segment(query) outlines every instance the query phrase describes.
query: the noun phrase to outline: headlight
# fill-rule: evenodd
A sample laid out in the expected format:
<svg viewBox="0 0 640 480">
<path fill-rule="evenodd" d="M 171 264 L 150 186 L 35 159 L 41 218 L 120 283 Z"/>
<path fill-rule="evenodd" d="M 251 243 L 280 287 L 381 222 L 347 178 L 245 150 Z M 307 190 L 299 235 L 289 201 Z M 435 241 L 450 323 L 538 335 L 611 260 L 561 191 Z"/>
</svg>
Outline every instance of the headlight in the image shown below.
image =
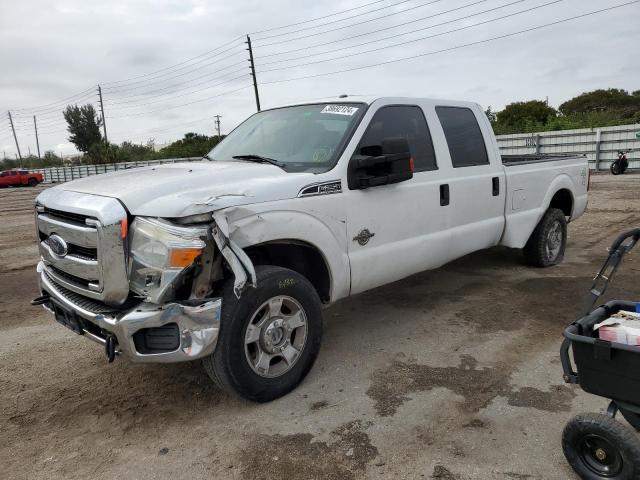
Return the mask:
<svg viewBox="0 0 640 480">
<path fill-rule="evenodd" d="M 206 236 L 207 232 L 206 228 L 196 228 L 180 227 L 161 220 L 138 217 L 133 222 L 130 230 L 130 280 L 131 288 L 137 293 L 145 295 L 152 301 L 160 301 L 160 297 L 164 295 L 182 270 L 193 263 L 196 258 L 201 254 L 206 245 L 202 238 Z"/>
</svg>

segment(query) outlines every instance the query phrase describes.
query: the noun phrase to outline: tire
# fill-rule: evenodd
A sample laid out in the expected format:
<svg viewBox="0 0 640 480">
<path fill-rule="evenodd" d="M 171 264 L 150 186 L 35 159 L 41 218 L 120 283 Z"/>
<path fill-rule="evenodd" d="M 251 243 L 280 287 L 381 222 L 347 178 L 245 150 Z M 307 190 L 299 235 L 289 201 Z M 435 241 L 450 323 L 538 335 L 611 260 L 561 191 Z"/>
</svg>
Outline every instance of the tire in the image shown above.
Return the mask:
<svg viewBox="0 0 640 480">
<path fill-rule="evenodd" d="M 38 185 L 38 181 L 36 179 L 32 178 L 28 180 L 28 186 L 30 187 L 34 187 Z"/>
<path fill-rule="evenodd" d="M 616 161 L 614 161 L 610 166 L 610 170 L 613 175 L 617 175 L 621 173 L 620 162 Z"/>
<path fill-rule="evenodd" d="M 524 256 L 528 264 L 538 267 L 548 267 L 561 263 L 564 257 L 567 240 L 567 222 L 564 214 L 561 210 L 554 208 L 549 208 L 532 233 L 523 250 Z"/>
<path fill-rule="evenodd" d="M 620 407 L 620 412 L 628 423 L 632 426 L 635 430 L 640 432 L 640 414 L 621 408 Z"/>
<path fill-rule="evenodd" d="M 562 437 L 562 444 L 565 457 L 574 470 L 582 479 L 593 480 L 599 479 L 624 480 L 636 479 L 640 477 L 640 444 L 633 431 L 606 415 L 600 414 L 589 413 L 576 416 L 565 426 Z"/>
<path fill-rule="evenodd" d="M 213 354 L 203 359 L 204 368 L 211 379 L 227 392 L 255 402 L 267 402 L 285 395 L 295 388 L 305 377 L 312 367 L 318 355 L 323 330 L 320 298 L 312 284 L 303 276 L 292 270 L 274 266 L 256 266 L 257 288 L 247 288 L 238 300 L 233 291 L 233 280 L 228 280 L 224 287 L 220 331 L 216 348 Z M 294 352 L 288 354 L 291 358 L 286 362 L 284 352 Z M 271 357 L 271 361 L 260 362 L 260 357 L 265 359 Z M 304 326 L 293 327 L 293 325 L 303 323 L 304 319 Z"/>
</svg>

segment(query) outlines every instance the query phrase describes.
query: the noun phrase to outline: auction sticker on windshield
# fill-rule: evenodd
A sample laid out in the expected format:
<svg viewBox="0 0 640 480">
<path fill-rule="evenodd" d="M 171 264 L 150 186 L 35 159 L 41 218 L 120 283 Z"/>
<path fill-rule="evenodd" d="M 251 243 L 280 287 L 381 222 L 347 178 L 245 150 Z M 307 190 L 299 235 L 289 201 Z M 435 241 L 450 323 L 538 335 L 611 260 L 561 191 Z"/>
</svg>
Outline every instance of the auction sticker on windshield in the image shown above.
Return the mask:
<svg viewBox="0 0 640 480">
<path fill-rule="evenodd" d="M 330 105 L 326 105 L 324 109 L 320 113 L 327 113 L 343 115 L 352 116 L 357 112 L 358 108 L 359 107 L 355 107 L 346 105 L 340 105 L 332 104 Z"/>
</svg>

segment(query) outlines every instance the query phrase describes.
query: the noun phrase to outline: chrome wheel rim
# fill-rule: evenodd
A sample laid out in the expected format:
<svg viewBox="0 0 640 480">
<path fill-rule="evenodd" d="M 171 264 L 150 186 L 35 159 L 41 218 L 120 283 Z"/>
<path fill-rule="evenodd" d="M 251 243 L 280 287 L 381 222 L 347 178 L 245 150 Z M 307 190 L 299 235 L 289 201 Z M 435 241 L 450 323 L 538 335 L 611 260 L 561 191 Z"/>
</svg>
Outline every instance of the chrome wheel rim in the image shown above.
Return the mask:
<svg viewBox="0 0 640 480">
<path fill-rule="evenodd" d="M 299 302 L 288 296 L 275 296 L 266 301 L 255 310 L 247 326 L 244 338 L 245 352 L 246 358 L 253 371 L 262 377 L 271 378 L 281 376 L 290 370 L 298 361 L 306 343 L 308 324 L 305 312 Z"/>
<path fill-rule="evenodd" d="M 560 221 L 555 221 L 549 230 L 545 247 L 546 252 L 548 260 L 555 260 L 560 252 L 562 246 L 563 238 L 563 230 Z"/>
</svg>

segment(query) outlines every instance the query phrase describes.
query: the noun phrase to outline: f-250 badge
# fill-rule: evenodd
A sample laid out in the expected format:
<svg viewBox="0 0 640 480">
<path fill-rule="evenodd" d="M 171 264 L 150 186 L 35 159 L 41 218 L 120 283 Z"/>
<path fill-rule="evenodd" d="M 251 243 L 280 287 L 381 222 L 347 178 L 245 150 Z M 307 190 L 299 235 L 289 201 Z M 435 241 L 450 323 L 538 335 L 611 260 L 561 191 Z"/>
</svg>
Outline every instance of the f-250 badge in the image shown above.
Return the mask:
<svg viewBox="0 0 640 480">
<path fill-rule="evenodd" d="M 357 241 L 359 245 L 363 246 L 367 244 L 372 237 L 375 236 L 375 233 L 371 233 L 368 229 L 365 228 L 358 233 L 358 235 L 353 238 L 353 241 Z"/>
</svg>

